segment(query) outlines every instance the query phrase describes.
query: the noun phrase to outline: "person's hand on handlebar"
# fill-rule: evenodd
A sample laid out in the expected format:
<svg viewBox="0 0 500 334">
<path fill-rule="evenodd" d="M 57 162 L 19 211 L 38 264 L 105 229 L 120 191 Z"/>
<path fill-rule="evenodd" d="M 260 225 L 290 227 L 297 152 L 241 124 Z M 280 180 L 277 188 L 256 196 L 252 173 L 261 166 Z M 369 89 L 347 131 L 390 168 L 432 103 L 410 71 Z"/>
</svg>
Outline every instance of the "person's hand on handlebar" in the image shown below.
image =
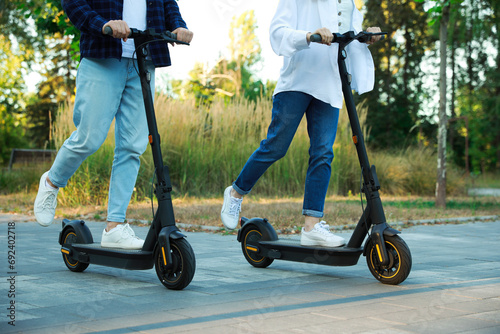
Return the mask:
<svg viewBox="0 0 500 334">
<path fill-rule="evenodd" d="M 366 42 L 366 43 L 370 45 L 373 44 L 381 39 L 383 37 L 380 35 L 374 35 L 376 36 L 372 36 L 370 40 Z M 378 33 L 382 31 L 381 30 L 379 27 L 370 27 L 366 29 L 366 32 L 374 33 Z"/>
<path fill-rule="evenodd" d="M 320 35 L 322 39 L 321 44 L 331 45 L 331 44 L 333 40 L 333 35 L 331 31 L 327 28 L 323 27 L 323 28 L 318 29 L 314 32 L 312 33 L 308 32 L 306 38 L 308 43 L 311 43 L 310 36 L 314 34 L 318 34 Z"/>
<path fill-rule="evenodd" d="M 178 28 L 173 31 L 177 36 L 177 40 L 181 41 L 182 42 L 189 43 L 192 41 L 193 37 L 193 32 L 187 29 L 180 27 L 182 28 Z"/>
<path fill-rule="evenodd" d="M 126 41 L 131 32 L 129 27 L 127 23 L 125 21 L 121 20 L 111 20 L 106 23 L 102 28 L 102 33 L 105 34 L 104 29 L 108 26 L 112 28 L 113 36 L 113 38 L 120 38 L 124 40 L 122 41 Z"/>
</svg>

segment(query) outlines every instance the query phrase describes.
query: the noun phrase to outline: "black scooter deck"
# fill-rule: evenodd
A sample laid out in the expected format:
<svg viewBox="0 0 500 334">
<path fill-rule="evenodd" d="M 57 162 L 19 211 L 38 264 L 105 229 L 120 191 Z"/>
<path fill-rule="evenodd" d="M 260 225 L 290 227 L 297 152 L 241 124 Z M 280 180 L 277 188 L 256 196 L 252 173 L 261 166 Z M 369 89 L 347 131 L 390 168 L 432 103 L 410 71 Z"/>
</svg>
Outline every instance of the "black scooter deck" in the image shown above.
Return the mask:
<svg viewBox="0 0 500 334">
<path fill-rule="evenodd" d="M 304 246 L 301 245 L 299 240 L 282 238 L 274 241 L 260 241 L 259 246 L 267 251 L 265 256 L 270 258 L 290 261 L 303 262 L 335 266 L 347 266 L 356 265 L 360 256 L 363 252 L 363 248 L 336 247 L 336 248 Z"/>
<path fill-rule="evenodd" d="M 82 262 L 113 267 L 118 268 L 134 270 L 142 270 L 154 268 L 154 261 L 153 252 L 149 251 L 120 249 L 114 248 L 105 248 L 100 245 L 100 243 L 91 243 L 89 244 L 72 244 L 67 248 L 63 246 L 63 249 L 66 249 L 74 259 Z"/>
</svg>

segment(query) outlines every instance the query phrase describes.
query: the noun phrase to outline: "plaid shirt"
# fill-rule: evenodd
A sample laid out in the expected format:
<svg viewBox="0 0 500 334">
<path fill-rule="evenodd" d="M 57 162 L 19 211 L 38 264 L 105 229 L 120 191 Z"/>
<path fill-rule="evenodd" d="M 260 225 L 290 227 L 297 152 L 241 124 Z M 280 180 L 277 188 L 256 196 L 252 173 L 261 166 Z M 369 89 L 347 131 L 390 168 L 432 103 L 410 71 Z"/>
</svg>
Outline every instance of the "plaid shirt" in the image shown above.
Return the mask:
<svg viewBox="0 0 500 334">
<path fill-rule="evenodd" d="M 111 20 L 122 20 L 123 10 L 123 0 L 61 0 L 63 7 L 67 15 L 73 24 L 81 31 L 80 46 L 81 57 L 104 58 L 116 58 L 121 59 L 122 49 L 121 41 L 119 39 L 111 38 L 102 34 L 102 28 L 104 24 Z M 180 27 L 187 28 L 185 23 L 181 16 L 178 6 L 175 0 L 142 0 L 147 2 L 147 28 L 153 28 L 159 32 L 167 30 L 172 31 Z M 169 66 L 171 63 L 167 43 L 151 43 L 149 47 L 152 59 L 156 67 Z"/>
</svg>

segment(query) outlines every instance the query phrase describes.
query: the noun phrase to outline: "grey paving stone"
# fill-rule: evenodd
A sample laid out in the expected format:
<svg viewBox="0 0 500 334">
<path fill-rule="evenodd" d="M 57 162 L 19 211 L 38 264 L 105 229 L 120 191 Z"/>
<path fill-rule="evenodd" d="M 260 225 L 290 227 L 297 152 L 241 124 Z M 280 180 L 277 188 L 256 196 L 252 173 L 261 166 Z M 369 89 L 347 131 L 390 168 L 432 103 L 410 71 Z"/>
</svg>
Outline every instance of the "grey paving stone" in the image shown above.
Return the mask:
<svg viewBox="0 0 500 334">
<path fill-rule="evenodd" d="M 235 236 L 209 233 L 185 233 L 196 254 L 197 271 L 191 284 L 184 291 L 172 291 L 164 288 L 158 280 L 154 270 L 131 271 L 92 265 L 83 273 L 72 273 L 64 266 L 57 241 L 60 224 L 43 228 L 23 216 L 0 216 L 0 333 L 127 333 L 131 332 L 154 333 L 321 333 L 337 332 L 354 333 L 500 333 L 500 254 L 497 249 L 500 238 L 500 221 L 444 225 L 418 226 L 403 230 L 402 236 L 412 251 L 413 269 L 407 280 L 399 286 L 382 285 L 370 274 L 363 256 L 355 267 L 332 267 L 276 260 L 270 267 L 263 269 L 253 268 L 245 260 Z M 16 327 L 7 325 L 6 313 L 10 300 L 6 295 L 10 285 L 6 268 L 7 245 L 6 232 L 8 222 L 16 220 Z M 104 223 L 87 222 L 95 238 L 99 241 Z M 139 236 L 145 237 L 148 228 L 133 227 Z M 350 232 L 343 232 L 346 238 Z"/>
</svg>

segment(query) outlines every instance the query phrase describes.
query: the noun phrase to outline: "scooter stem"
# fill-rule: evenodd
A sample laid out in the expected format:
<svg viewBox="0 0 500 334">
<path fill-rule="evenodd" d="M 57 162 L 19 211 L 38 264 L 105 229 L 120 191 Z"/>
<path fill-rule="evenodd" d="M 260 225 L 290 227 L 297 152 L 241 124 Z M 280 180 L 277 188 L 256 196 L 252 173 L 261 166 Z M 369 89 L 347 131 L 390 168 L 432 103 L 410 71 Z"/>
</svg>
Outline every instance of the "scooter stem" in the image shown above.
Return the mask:
<svg viewBox="0 0 500 334">
<path fill-rule="evenodd" d="M 379 259 L 382 265 L 387 265 L 389 260 L 383 235 L 384 230 L 389 227 L 386 222 L 386 218 L 378 191 L 380 187 L 375 167 L 370 165 L 361 128 L 354 101 L 351 85 L 351 76 L 348 72 L 345 62 L 347 55 L 345 48 L 353 39 L 344 40 L 342 35 L 336 34 L 334 40 L 339 43 L 338 56 L 338 62 L 342 85 L 342 89 L 350 123 L 353 135 L 353 141 L 355 145 L 362 172 L 363 180 L 363 184 L 362 191 L 365 193 L 367 201 L 367 207 L 366 211 L 363 215 L 367 222 L 368 227 L 373 224 L 372 235 L 376 244 L 378 245 L 378 250 Z M 358 242 L 359 238 L 351 238 L 352 243 Z M 350 32 L 348 37 L 354 37 L 353 33 Z M 348 247 L 354 246 L 349 243 Z"/>
<path fill-rule="evenodd" d="M 163 227 L 171 226 L 175 226 L 175 219 L 171 195 L 172 187 L 168 167 L 164 165 L 161 150 L 161 142 L 154 111 L 153 98 L 150 84 L 151 80 L 151 74 L 146 68 L 146 58 L 148 55 L 148 48 L 145 46 L 137 49 L 137 60 L 145 106 L 149 133 L 149 142 L 151 146 L 157 181 L 155 187 L 155 194 L 158 201 L 158 209 L 153 221 L 153 227 L 149 232 L 145 242 L 144 249 L 150 249 L 156 242 L 156 236 Z M 147 38 L 135 37 L 135 41 L 136 45 L 145 45 L 148 40 Z M 170 253 L 166 256 L 170 257 Z"/>
</svg>

